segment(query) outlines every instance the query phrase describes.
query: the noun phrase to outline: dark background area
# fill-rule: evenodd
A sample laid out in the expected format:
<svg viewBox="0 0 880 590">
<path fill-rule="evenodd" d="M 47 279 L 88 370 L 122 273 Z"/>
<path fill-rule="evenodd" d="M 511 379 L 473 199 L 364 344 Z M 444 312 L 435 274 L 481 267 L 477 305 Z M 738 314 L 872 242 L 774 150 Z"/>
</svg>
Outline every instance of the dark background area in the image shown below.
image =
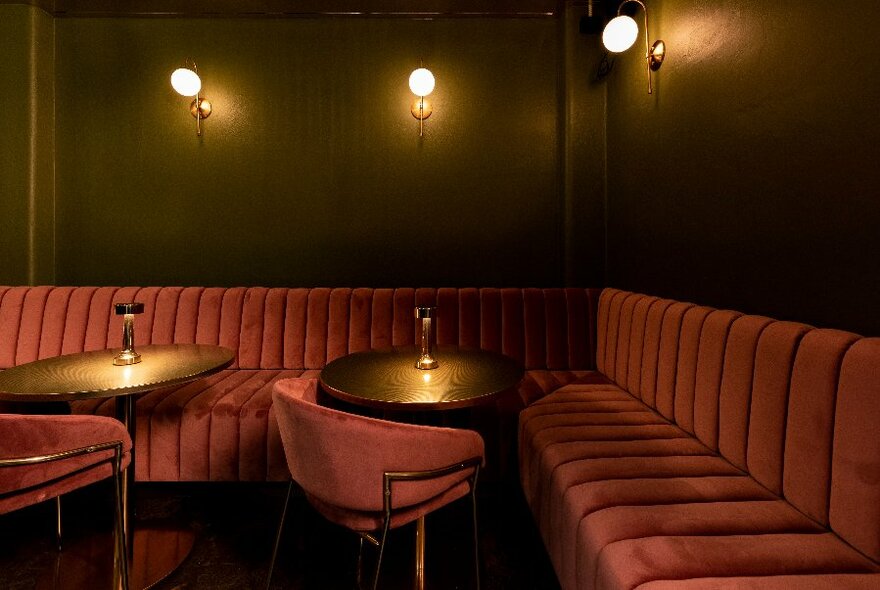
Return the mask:
<svg viewBox="0 0 880 590">
<path fill-rule="evenodd" d="M 238 12 L 220 2 L 213 17 L 197 14 L 205 6 L 168 1 L 153 9 L 174 13 L 164 17 L 136 13 L 148 3 L 128 3 L 128 13 L 84 13 L 80 3 L 0 4 L 0 109 L 6 115 L 0 137 L 0 283 L 342 286 L 612 286 L 875 335 L 880 334 L 880 266 L 876 235 L 880 220 L 880 171 L 877 164 L 880 91 L 873 28 L 880 6 L 865 0 L 830 7 L 793 2 L 670 0 L 648 3 L 650 35 L 667 41 L 667 62 L 654 76 L 655 94 L 648 95 L 640 47 L 616 57 L 610 75 L 597 79 L 603 53 L 597 36 L 579 32 L 589 2 L 468 3 L 436 0 L 418 9 L 443 14 L 399 16 L 405 2 L 375 2 L 374 15 L 319 16 L 308 2 L 238 3 Z M 173 92 L 167 76 L 188 57 L 196 60 L 214 110 L 198 139 L 186 99 Z M 420 140 L 406 78 L 421 61 L 437 76 L 433 113 Z M 240 14 L 251 3 L 257 11 L 290 7 L 290 14 Z M 342 12 L 358 3 L 336 0 L 320 6 Z M 617 10 L 611 2 L 593 6 L 597 13 Z"/>
</svg>

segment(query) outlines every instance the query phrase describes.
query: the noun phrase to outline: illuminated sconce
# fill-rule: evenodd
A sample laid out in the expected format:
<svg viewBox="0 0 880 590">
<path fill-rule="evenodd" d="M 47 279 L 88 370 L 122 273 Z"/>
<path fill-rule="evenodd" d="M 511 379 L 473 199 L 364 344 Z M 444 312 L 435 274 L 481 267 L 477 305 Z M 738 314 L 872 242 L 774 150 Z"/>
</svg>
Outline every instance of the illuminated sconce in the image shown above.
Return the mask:
<svg viewBox="0 0 880 590">
<path fill-rule="evenodd" d="M 192 96 L 194 99 L 190 107 L 190 112 L 197 120 L 197 136 L 201 136 L 201 130 L 200 123 L 202 119 L 206 119 L 212 113 L 212 107 L 210 101 L 200 97 L 201 81 L 197 73 L 197 68 L 194 62 L 187 60 L 193 68 L 185 67 L 176 69 L 171 76 L 171 84 L 175 91 L 184 96 Z"/>
<path fill-rule="evenodd" d="M 144 304 L 139 302 L 132 302 L 130 303 L 116 303 L 114 307 L 116 315 L 123 315 L 123 349 L 113 360 L 113 364 L 119 366 L 123 366 L 135 364 L 141 362 L 141 357 L 134 349 L 134 314 L 141 314 L 144 310 Z"/>
<path fill-rule="evenodd" d="M 436 312 L 436 307 L 415 307 L 415 318 L 421 321 L 422 326 L 420 356 L 416 364 L 416 368 L 424 370 L 438 368 L 438 363 L 432 353 L 433 336 L 432 331 L 432 319 Z M 425 380 L 426 384 L 431 378 Z"/>
<path fill-rule="evenodd" d="M 435 84 L 435 79 L 432 73 L 428 69 L 420 67 L 412 72 L 409 78 L 409 86 L 412 92 L 419 97 L 413 103 L 411 107 L 411 112 L 413 116 L 419 120 L 420 137 L 423 135 L 423 122 L 432 114 L 432 105 L 424 99 L 433 91 Z"/>
<path fill-rule="evenodd" d="M 625 0 L 618 9 L 617 16 L 608 22 L 602 34 L 602 41 L 607 50 L 613 53 L 618 53 L 628 50 L 635 42 L 638 35 L 638 26 L 634 19 L 626 15 L 621 15 L 622 8 L 628 3 L 633 2 L 641 6 L 644 14 L 646 63 L 648 78 L 648 93 L 652 94 L 652 85 L 651 72 L 659 69 L 663 62 L 666 49 L 664 41 L 660 40 L 655 41 L 653 45 L 649 45 L 647 10 L 645 4 L 640 0 Z"/>
</svg>

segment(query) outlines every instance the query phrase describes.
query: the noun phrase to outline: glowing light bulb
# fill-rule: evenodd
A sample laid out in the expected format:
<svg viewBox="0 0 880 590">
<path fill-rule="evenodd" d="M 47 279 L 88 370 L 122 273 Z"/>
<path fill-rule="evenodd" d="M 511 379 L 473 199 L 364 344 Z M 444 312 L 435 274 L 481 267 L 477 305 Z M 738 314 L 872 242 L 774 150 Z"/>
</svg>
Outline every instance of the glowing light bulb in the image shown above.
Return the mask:
<svg viewBox="0 0 880 590">
<path fill-rule="evenodd" d="M 631 47 L 635 42 L 638 35 L 638 27 L 635 21 L 629 16 L 623 15 L 615 18 L 608 22 L 602 34 L 602 40 L 603 44 L 609 52 L 617 53 L 625 51 Z"/>
<path fill-rule="evenodd" d="M 424 97 L 428 95 L 433 91 L 435 84 L 435 79 L 432 73 L 427 68 L 420 68 L 413 71 L 409 78 L 409 86 L 412 92 L 418 96 Z"/>
<path fill-rule="evenodd" d="M 175 91 L 184 96 L 196 96 L 201 88 L 201 81 L 199 77 L 194 71 L 187 68 L 179 68 L 172 73 L 171 78 L 171 84 Z"/>
</svg>

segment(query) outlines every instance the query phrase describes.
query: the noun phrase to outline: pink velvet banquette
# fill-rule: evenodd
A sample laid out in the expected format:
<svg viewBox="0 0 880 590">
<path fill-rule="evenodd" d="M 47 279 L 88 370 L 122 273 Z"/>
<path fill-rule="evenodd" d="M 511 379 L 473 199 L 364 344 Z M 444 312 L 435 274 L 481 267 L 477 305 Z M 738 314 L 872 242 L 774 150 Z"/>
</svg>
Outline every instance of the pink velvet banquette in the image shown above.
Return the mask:
<svg viewBox="0 0 880 590">
<path fill-rule="evenodd" d="M 317 377 L 324 364 L 349 352 L 416 343 L 414 305 L 437 305 L 437 344 L 476 347 L 502 352 L 522 362 L 527 374 L 514 395 L 499 403 L 501 414 L 519 418 L 519 464 L 521 485 L 563 589 L 880 588 L 880 339 L 610 289 L 433 289 L 94 287 L 0 287 L 0 369 L 59 354 L 121 346 L 121 320 L 110 313 L 114 302 L 144 301 L 145 313 L 136 319 L 136 345 L 179 342 L 219 344 L 237 352 L 234 366 L 199 382 L 144 394 L 138 401 L 136 479 L 153 481 L 286 480 L 289 476 L 271 404 L 272 385 L 282 378 Z M 73 413 L 112 413 L 111 401 L 73 402 Z"/>
<path fill-rule="evenodd" d="M 439 345 L 454 345 L 498 351 L 518 360 L 529 370 L 516 395 L 502 399 L 503 411 L 512 417 L 511 438 L 515 433 L 515 413 L 525 405 L 564 384 L 589 374 L 595 367 L 595 318 L 599 289 L 528 289 L 424 288 L 420 289 L 129 287 L 0 287 L 0 370 L 48 356 L 122 346 L 122 319 L 111 310 L 114 302 L 141 301 L 146 310 L 135 318 L 135 345 L 178 343 L 218 344 L 237 352 L 232 367 L 189 385 L 155 390 L 137 400 L 136 479 L 140 481 L 287 481 L 289 475 L 272 407 L 272 387 L 280 378 L 315 378 L 328 362 L 354 351 L 416 344 L 415 305 L 437 305 L 436 338 Z M 73 413 L 113 415 L 113 399 L 72 402 Z"/>
</svg>

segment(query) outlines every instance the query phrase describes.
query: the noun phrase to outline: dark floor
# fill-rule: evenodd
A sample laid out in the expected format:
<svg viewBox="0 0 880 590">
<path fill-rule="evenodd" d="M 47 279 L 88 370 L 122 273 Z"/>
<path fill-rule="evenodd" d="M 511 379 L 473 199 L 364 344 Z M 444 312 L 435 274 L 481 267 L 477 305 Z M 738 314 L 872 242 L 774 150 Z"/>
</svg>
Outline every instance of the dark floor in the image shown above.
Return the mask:
<svg viewBox="0 0 880 590">
<path fill-rule="evenodd" d="M 139 522 L 162 523 L 174 521 L 190 525 L 198 532 L 194 548 L 178 570 L 154 587 L 158 590 L 264 588 L 275 532 L 286 488 L 286 484 L 139 484 L 135 490 Z M 0 517 L 0 590 L 68 587 L 74 560 L 95 561 L 79 556 L 88 539 L 99 537 L 109 542 L 110 536 L 95 533 L 109 530 L 112 520 L 110 486 L 103 483 L 64 497 L 65 550 L 59 554 L 54 545 L 54 502 L 48 502 Z M 482 486 L 478 499 L 483 589 L 557 590 L 558 585 L 522 496 L 515 484 L 490 483 Z M 271 588 L 306 589 L 355 589 L 358 536 L 325 521 L 308 507 L 300 493 L 293 498 Z M 470 502 L 465 498 L 427 517 L 426 589 L 474 588 Z M 380 588 L 409 588 L 412 584 L 414 527 L 408 526 L 391 532 Z M 85 575 L 87 588 L 109 587 L 108 565 Z M 369 573 L 374 561 L 365 559 L 365 573 Z M 368 546 L 364 555 L 371 558 L 376 553 Z"/>
</svg>

